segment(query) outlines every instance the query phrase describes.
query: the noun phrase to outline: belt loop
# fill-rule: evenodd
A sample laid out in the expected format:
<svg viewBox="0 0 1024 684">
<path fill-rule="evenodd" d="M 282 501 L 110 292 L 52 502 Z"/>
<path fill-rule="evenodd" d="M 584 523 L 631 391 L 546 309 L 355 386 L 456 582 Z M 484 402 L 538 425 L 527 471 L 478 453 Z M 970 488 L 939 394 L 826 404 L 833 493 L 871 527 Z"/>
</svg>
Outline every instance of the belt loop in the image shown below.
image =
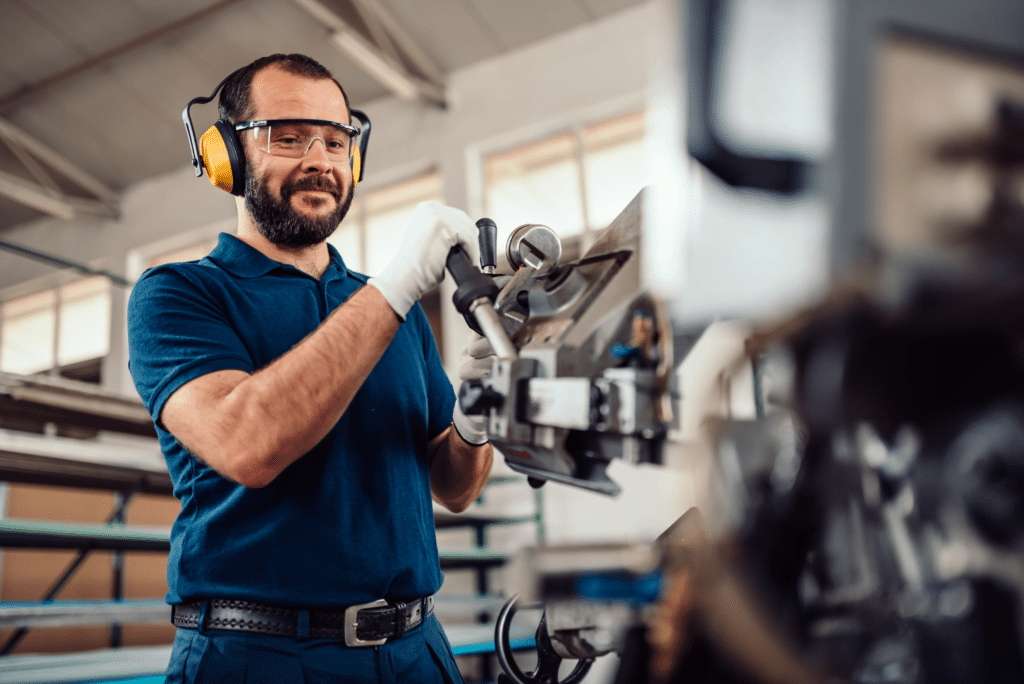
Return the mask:
<svg viewBox="0 0 1024 684">
<path fill-rule="evenodd" d="M 409 616 L 407 612 L 407 604 L 399 601 L 394 601 L 394 627 L 393 638 L 398 639 L 405 635 L 409 628 Z"/>
<path fill-rule="evenodd" d="M 206 626 L 208 610 L 211 603 L 211 599 L 204 599 L 200 601 L 200 610 L 196 628 L 199 634 L 207 637 Z"/>
<path fill-rule="evenodd" d="M 299 609 L 297 613 L 297 640 L 302 641 L 307 641 L 310 637 L 310 609 Z"/>
</svg>

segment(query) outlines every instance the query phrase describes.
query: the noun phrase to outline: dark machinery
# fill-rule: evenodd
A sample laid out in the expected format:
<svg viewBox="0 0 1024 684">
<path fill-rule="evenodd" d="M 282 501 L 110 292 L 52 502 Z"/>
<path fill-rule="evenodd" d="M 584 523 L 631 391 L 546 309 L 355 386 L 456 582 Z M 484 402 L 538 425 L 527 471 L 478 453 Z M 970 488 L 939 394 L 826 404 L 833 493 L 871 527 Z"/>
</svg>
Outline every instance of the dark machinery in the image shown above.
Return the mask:
<svg viewBox="0 0 1024 684">
<path fill-rule="evenodd" d="M 523 602 L 541 602 L 547 610 L 538 631 L 539 670 L 524 675 L 506 651 L 501 663 L 516 684 L 556 681 L 560 659 L 579 659 L 580 665 L 564 682 L 580 681 L 588 661 L 615 650 L 623 657 L 619 681 L 812 682 L 1024 682 L 1022 611 L 1024 604 L 1024 238 L 1024 207 L 1019 189 L 1024 173 L 1024 104 L 1000 102 L 988 133 L 948 140 L 933 151 L 940 164 L 979 163 L 991 170 L 994 190 L 983 216 L 950 232 L 963 258 L 943 264 L 899 265 L 902 286 L 894 289 L 882 263 L 867 284 L 836 289 L 823 303 L 751 337 L 746 350 L 758 368 L 759 415 L 752 419 L 718 418 L 709 447 L 710 488 L 703 508 L 711 528 L 695 510 L 651 544 L 543 548 L 526 551 L 510 574 Z M 615 309 L 619 339 L 624 339 L 635 307 Z M 499 618 L 498 645 L 515 606 L 513 601 Z"/>
<path fill-rule="evenodd" d="M 836 1 L 843 122 L 831 160 L 734 148 L 713 115 L 715 39 L 727 9 L 705 0 L 688 0 L 690 67 L 689 152 L 729 187 L 775 195 L 822 194 L 832 204 L 831 267 L 841 277 L 819 304 L 760 326 L 726 370 L 753 367 L 756 415 L 740 419 L 708 408 L 701 502 L 655 541 L 633 544 L 547 547 L 523 551 L 508 576 L 519 595 L 502 614 L 497 634 L 507 675 L 518 684 L 558 680 L 560 659 L 581 661 L 568 680 L 585 677 L 585 662 L 614 651 L 621 657 L 616 682 L 896 682 L 910 684 L 1024 681 L 1024 123 L 1021 7 L 986 1 L 967 19 L 953 2 Z M 679 404 L 670 382 L 681 355 L 671 350 L 672 327 L 658 302 L 644 291 L 636 257 L 640 204 L 635 200 L 588 253 L 569 267 L 558 264 L 545 228 L 520 228 L 521 267 L 495 297 L 499 321 L 512 346 L 485 381 L 462 389 L 463 408 L 487 415 L 489 433 L 512 467 L 530 476 L 615 494 L 603 470 L 613 457 L 659 463 L 670 449 Z M 953 75 L 976 71 L 982 83 L 996 83 L 987 124 L 916 139 L 908 157 L 889 158 L 909 130 L 886 139 L 886 124 L 868 109 L 886 73 L 866 75 L 867 63 L 893 63 L 886 46 L 898 38 L 927 46 L 906 61 L 918 76 L 943 63 Z M 501 643 L 510 616 L 522 605 L 544 605 L 537 671 L 522 673 Z M 916 204 L 915 190 L 948 177 L 982 179 L 978 212 L 949 207 L 957 192 L 936 190 Z M 871 218 L 870 179 L 885 178 L 894 200 L 878 191 L 879 218 Z M 877 128 L 881 142 L 873 148 L 882 168 L 870 168 L 866 142 Z M 890 108 L 901 125 L 914 120 L 898 98 Z M 944 92 L 924 123 L 939 121 L 948 97 Z M 913 177 L 893 181 L 892 168 Z"/>
</svg>

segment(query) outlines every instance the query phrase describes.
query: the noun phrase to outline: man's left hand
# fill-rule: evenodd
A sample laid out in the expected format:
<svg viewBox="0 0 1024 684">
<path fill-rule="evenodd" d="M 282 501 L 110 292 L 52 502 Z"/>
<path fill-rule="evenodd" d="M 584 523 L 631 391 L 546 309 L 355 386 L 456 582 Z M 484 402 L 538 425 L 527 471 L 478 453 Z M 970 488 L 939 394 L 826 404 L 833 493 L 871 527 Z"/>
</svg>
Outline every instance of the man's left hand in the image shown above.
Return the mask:
<svg viewBox="0 0 1024 684">
<path fill-rule="evenodd" d="M 470 342 L 460 355 L 460 364 L 459 377 L 461 381 L 478 380 L 489 374 L 496 359 L 495 354 L 488 341 L 478 334 L 474 333 Z M 481 445 L 487 442 L 488 438 L 484 416 L 466 416 L 456 401 L 453 419 L 456 429 L 463 440 L 472 445 Z"/>
</svg>

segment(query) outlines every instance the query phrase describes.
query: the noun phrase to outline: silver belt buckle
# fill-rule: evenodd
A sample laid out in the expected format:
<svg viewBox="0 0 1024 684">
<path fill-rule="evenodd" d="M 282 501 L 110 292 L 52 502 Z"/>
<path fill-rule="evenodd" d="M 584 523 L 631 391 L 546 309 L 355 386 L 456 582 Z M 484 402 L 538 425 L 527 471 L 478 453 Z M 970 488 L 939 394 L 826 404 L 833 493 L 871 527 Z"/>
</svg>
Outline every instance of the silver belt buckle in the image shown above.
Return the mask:
<svg viewBox="0 0 1024 684">
<path fill-rule="evenodd" d="M 382 598 L 371 602 L 356 605 L 346 608 L 344 616 L 345 624 L 345 644 L 350 647 L 361 647 L 378 646 L 384 644 L 388 638 L 373 640 L 362 640 L 357 637 L 357 622 L 358 612 L 365 608 L 388 607 L 388 602 Z"/>
</svg>

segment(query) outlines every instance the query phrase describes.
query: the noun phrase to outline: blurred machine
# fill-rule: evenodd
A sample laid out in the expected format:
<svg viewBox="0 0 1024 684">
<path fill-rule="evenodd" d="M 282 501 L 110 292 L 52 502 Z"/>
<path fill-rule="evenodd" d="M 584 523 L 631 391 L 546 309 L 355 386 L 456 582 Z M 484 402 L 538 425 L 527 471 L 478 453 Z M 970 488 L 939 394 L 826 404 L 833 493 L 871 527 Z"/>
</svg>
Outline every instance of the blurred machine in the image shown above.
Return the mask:
<svg viewBox="0 0 1024 684">
<path fill-rule="evenodd" d="M 521 227 L 506 249 L 516 271 L 492 298 L 503 350 L 490 377 L 462 389 L 463 409 L 485 415 L 492 439 L 513 468 L 530 476 L 614 495 L 618 489 L 603 472 L 611 458 L 657 463 L 677 447 L 680 403 L 672 382 L 689 337 L 716 313 L 745 317 L 755 326 L 741 352 L 722 364 L 722 396 L 731 379 L 753 367 L 755 415 L 739 417 L 722 410 L 721 398 L 683 396 L 681 401 L 704 402 L 701 449 L 689 451 L 703 493 L 698 506 L 649 543 L 538 548 L 524 552 L 510 578 L 520 594 L 504 609 L 496 631 L 506 678 L 519 684 L 584 681 L 589 661 L 614 650 L 621 656 L 616 682 L 1024 682 L 1024 101 L 1024 3 L 854 0 L 684 0 L 677 4 L 686 51 L 686 152 L 702 169 L 685 179 L 704 188 L 694 222 L 653 226 L 636 199 L 580 261 L 560 265 L 557 237 L 544 226 Z M 793 62 L 792 45 L 829 46 L 826 62 L 788 73 L 796 88 L 824 75 L 826 104 L 783 94 L 768 77 L 758 93 L 742 89 Z M 503 644 L 512 615 L 523 605 L 544 605 L 536 671 L 523 673 Z M 671 230 L 700 235 L 702 252 L 641 251 L 642 240 L 662 244 Z M 640 253 L 678 261 L 680 274 L 652 280 L 640 268 Z M 714 252 L 717 225 L 732 249 L 716 274 L 699 264 Z M 788 133 L 785 123 L 810 111 L 817 138 Z M 765 121 L 733 115 L 729 107 L 759 102 Z M 817 254 L 820 269 L 807 268 L 808 255 Z"/>
</svg>

